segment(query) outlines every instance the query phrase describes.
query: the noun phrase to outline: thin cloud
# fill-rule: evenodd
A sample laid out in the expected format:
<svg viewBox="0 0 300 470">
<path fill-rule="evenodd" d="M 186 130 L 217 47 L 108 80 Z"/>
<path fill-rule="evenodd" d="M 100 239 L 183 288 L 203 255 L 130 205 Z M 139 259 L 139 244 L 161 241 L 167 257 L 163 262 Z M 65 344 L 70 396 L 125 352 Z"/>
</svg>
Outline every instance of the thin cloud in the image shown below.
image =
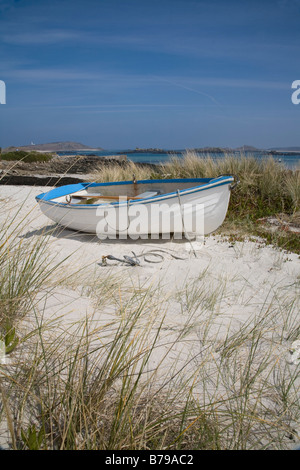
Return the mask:
<svg viewBox="0 0 300 470">
<path fill-rule="evenodd" d="M 96 73 L 85 71 L 72 70 L 68 69 L 54 68 L 31 68 L 17 68 L 4 71 L 6 77 L 16 79 L 20 81 L 28 80 L 32 82 L 41 81 L 39 80 L 48 81 L 70 81 L 99 80 L 101 77 L 101 75 Z"/>
<path fill-rule="evenodd" d="M 215 78 L 217 77 L 199 78 L 196 79 L 183 77 L 179 77 L 174 80 L 185 80 L 186 84 L 190 84 L 185 87 L 192 86 L 211 86 L 215 87 L 238 88 L 245 88 L 268 89 L 285 90 L 289 89 L 291 84 L 289 82 L 277 81 L 263 80 L 259 80 L 239 78 Z"/>
<path fill-rule="evenodd" d="M 185 76 L 181 76 L 125 74 L 109 73 L 94 71 L 61 68 L 37 67 L 18 67 L 18 64 L 22 65 L 22 62 L 12 61 L 7 63 L 3 68 L 5 77 L 20 81 L 27 80 L 34 82 L 42 80 L 45 81 L 68 81 L 72 82 L 79 81 L 86 81 L 93 82 L 104 85 L 117 86 L 121 85 L 133 88 L 137 86 L 159 85 L 161 83 L 165 83 L 178 88 L 184 89 L 208 98 L 217 105 L 221 105 L 215 96 L 207 92 L 196 87 L 215 87 L 216 89 L 227 88 L 235 88 L 277 90 L 285 90 L 290 89 L 291 83 L 287 81 L 280 81 L 260 80 L 244 78 L 231 78 L 213 77 L 197 78 Z"/>
<path fill-rule="evenodd" d="M 160 80 L 170 84 L 171 85 L 181 88 L 206 97 L 209 98 L 212 102 L 218 106 L 221 106 L 221 103 L 220 103 L 211 95 L 203 91 L 192 88 L 189 86 L 184 85 L 180 83 L 175 82 L 174 80 L 166 79 L 161 78 Z"/>
<path fill-rule="evenodd" d="M 2 41 L 8 44 L 28 46 L 29 45 L 36 45 L 55 44 L 59 43 L 63 41 L 72 41 L 80 39 L 78 33 L 72 31 L 56 30 L 50 30 L 46 31 L 30 32 L 25 32 L 10 34 L 2 34 Z"/>
<path fill-rule="evenodd" d="M 262 41 L 253 38 L 246 34 L 238 39 L 233 35 L 225 35 L 220 33 L 217 40 L 212 41 L 204 33 L 185 30 L 176 32 L 162 29 L 154 31 L 148 29 L 135 31 L 100 31 L 93 28 L 89 31 L 83 30 L 79 27 L 66 29 L 56 28 L 42 28 L 37 23 L 29 32 L 26 25 L 10 26 L 2 24 L 0 34 L 3 44 L 20 46 L 25 48 L 33 46 L 37 47 L 65 45 L 71 49 L 80 45 L 85 46 L 92 50 L 102 47 L 113 51 L 124 50 L 128 53 L 140 52 L 162 54 L 172 57 L 201 59 L 228 60 L 238 60 L 246 66 L 251 62 L 256 62 L 260 61 L 269 62 L 280 59 L 284 63 L 286 58 L 292 54 L 296 57 L 299 51 L 299 45 L 281 37 L 277 39 L 273 37 Z"/>
</svg>

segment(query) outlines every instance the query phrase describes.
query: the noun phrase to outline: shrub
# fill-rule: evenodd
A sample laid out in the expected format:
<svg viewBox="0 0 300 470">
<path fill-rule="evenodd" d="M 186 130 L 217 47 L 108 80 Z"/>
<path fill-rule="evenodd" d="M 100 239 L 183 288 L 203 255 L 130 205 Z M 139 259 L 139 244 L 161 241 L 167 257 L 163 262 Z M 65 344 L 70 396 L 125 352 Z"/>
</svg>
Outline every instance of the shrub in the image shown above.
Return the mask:
<svg viewBox="0 0 300 470">
<path fill-rule="evenodd" d="M 32 152 L 20 151 L 11 151 L 13 152 L 8 152 L 0 155 L 2 160 L 11 161 L 22 161 L 27 163 L 34 162 L 46 162 L 52 159 L 52 155 L 51 154 L 35 152 L 31 151 Z"/>
</svg>

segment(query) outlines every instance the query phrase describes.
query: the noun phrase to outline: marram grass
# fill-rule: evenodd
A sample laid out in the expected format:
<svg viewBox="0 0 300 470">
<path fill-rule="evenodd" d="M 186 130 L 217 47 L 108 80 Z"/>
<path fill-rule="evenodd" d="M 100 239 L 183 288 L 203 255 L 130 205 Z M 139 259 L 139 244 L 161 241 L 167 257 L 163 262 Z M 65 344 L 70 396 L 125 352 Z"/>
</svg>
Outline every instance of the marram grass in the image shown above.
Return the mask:
<svg viewBox="0 0 300 470">
<path fill-rule="evenodd" d="M 99 323 L 99 311 L 66 329 L 58 320 L 43 324 L 42 313 L 35 308 L 36 326 L 24 337 L 13 355 L 13 366 L 0 366 L 2 399 L 5 404 L 1 414 L 1 421 L 10 423 L 10 443 L 14 449 L 107 450 L 160 450 L 285 449 L 298 440 L 295 425 L 299 417 L 299 371 L 294 367 L 287 367 L 280 351 L 295 325 L 289 320 L 297 314 L 297 304 L 284 311 L 284 298 L 278 308 L 278 298 L 269 299 L 254 318 L 222 335 L 215 333 L 216 303 L 221 302 L 224 295 L 221 289 L 213 300 L 212 292 L 187 284 L 178 294 L 176 301 L 181 307 L 185 320 L 183 329 L 168 331 L 164 313 L 170 301 L 162 298 L 158 304 L 154 288 L 134 293 L 135 301 L 125 296 L 119 307 L 119 314 L 114 322 Z M 190 349 L 190 359 L 183 363 L 176 363 L 176 351 L 182 344 Z M 160 361 L 153 367 L 152 356 L 161 350 Z"/>
<path fill-rule="evenodd" d="M 132 160 L 123 166 L 114 165 L 100 169 L 91 176 L 91 180 L 99 182 L 112 181 L 132 180 L 133 174 L 137 179 L 190 178 L 210 178 L 225 174 L 238 175 L 240 182 L 235 193 L 233 193 L 233 203 L 231 209 L 239 213 L 238 200 L 241 205 L 240 212 L 246 208 L 250 212 L 258 202 L 266 208 L 258 207 L 262 212 L 271 211 L 286 211 L 291 212 L 299 210 L 299 184 L 300 180 L 299 171 L 292 171 L 285 168 L 271 157 L 259 160 L 250 156 L 234 156 L 229 154 L 219 159 L 214 159 L 209 155 L 202 157 L 191 151 L 187 151 L 182 158 L 175 156 L 171 157 L 170 161 L 159 165 L 155 168 L 135 164 Z"/>
<path fill-rule="evenodd" d="M 210 178 L 225 174 L 235 175 L 239 178 L 240 182 L 231 195 L 228 211 L 224 224 L 218 231 L 223 232 L 236 238 L 253 235 L 262 237 L 268 242 L 291 251 L 300 253 L 300 239 L 299 232 L 295 233 L 284 230 L 280 230 L 273 233 L 265 228 L 260 222 L 264 218 L 274 216 L 281 219 L 283 214 L 290 221 L 297 224 L 300 229 L 300 169 L 294 171 L 288 170 L 271 157 L 263 159 L 257 159 L 253 156 L 239 156 L 228 154 L 222 158 L 214 159 L 210 155 L 200 156 L 192 151 L 186 151 L 182 159 L 174 155 L 169 162 L 153 167 L 138 165 L 131 161 L 122 167 L 117 165 L 101 168 L 91 176 L 91 180 L 99 182 L 112 181 L 132 180 L 133 176 L 137 179 L 193 178 Z"/>
</svg>

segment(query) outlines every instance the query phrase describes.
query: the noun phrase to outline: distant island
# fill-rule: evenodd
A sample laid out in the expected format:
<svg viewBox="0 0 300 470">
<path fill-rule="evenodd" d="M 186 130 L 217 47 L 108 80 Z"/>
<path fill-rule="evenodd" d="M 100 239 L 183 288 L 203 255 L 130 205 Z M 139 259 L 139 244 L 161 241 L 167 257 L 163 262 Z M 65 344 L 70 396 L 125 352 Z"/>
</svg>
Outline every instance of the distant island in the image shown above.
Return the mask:
<svg viewBox="0 0 300 470">
<path fill-rule="evenodd" d="M 234 153 L 247 152 L 258 153 L 266 155 L 276 155 L 293 154 L 300 153 L 300 147 L 275 148 L 265 149 L 260 149 L 250 145 L 245 145 L 236 148 L 220 147 L 201 147 L 185 149 L 173 149 L 173 150 L 157 148 L 141 148 L 137 147 L 134 149 L 128 149 L 117 153 L 120 154 L 139 154 L 143 153 L 158 154 L 179 154 L 184 152 L 187 150 L 193 151 L 200 154 L 201 153 L 209 154 L 214 153 Z"/>
<path fill-rule="evenodd" d="M 284 147 L 280 148 L 273 148 L 269 149 L 269 151 L 274 152 L 293 153 L 300 153 L 300 147 Z"/>
<path fill-rule="evenodd" d="M 217 147 L 204 147 L 200 148 L 178 149 L 173 149 L 173 150 L 157 148 L 142 148 L 136 147 L 135 149 L 131 149 L 123 150 L 120 154 L 126 153 L 127 154 L 145 153 L 158 154 L 177 154 L 185 152 L 187 150 L 194 151 L 197 153 L 226 153 L 238 151 L 255 151 L 259 152 L 260 150 L 250 146 L 244 146 L 237 149 Z"/>
<path fill-rule="evenodd" d="M 200 148 L 180 149 L 176 149 L 168 150 L 170 149 L 152 148 L 138 148 L 138 147 L 134 149 L 130 149 L 122 150 L 122 152 L 117 152 L 120 154 L 126 153 L 127 154 L 148 153 L 155 154 L 175 154 L 182 153 L 188 150 L 194 151 L 198 153 L 223 153 L 228 152 L 233 150 L 228 148 L 210 147 Z"/>
<path fill-rule="evenodd" d="M 33 144 L 24 146 L 16 147 L 13 146 L 2 149 L 3 153 L 15 151 L 20 150 L 27 151 L 50 152 L 68 152 L 77 151 L 75 152 L 82 151 L 102 151 L 102 148 L 92 148 L 89 146 L 76 142 L 67 141 L 63 142 L 57 142 L 41 144 Z"/>
</svg>

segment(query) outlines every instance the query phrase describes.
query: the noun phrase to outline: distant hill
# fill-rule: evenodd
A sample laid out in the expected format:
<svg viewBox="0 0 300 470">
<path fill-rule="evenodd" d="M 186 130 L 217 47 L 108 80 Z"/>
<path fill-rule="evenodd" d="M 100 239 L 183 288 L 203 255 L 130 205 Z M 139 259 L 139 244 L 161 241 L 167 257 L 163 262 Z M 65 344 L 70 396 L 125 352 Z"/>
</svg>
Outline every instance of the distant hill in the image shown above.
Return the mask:
<svg viewBox="0 0 300 470">
<path fill-rule="evenodd" d="M 40 144 L 31 145 L 16 147 L 10 147 L 3 149 L 3 153 L 13 151 L 19 150 L 32 151 L 55 152 L 68 152 L 85 150 L 103 150 L 100 148 L 92 148 L 88 146 L 81 143 L 67 141 L 65 142 L 59 142 Z"/>
</svg>

